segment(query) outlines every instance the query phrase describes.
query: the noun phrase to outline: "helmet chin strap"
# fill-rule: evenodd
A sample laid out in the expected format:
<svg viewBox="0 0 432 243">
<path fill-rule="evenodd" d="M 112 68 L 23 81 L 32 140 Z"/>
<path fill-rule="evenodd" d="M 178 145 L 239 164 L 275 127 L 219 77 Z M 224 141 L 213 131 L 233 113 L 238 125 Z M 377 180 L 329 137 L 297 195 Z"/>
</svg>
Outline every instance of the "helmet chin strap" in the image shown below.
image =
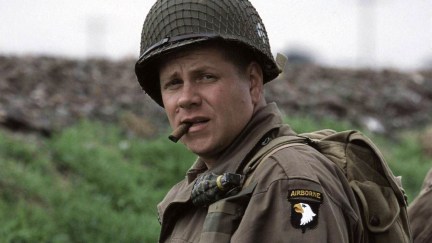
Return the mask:
<svg viewBox="0 0 432 243">
<path fill-rule="evenodd" d="M 288 60 L 288 58 L 284 55 L 280 53 L 277 53 L 276 60 L 275 58 L 276 64 L 280 72 L 279 76 L 280 74 L 281 76 L 284 71 L 285 67 L 285 66 Z"/>
</svg>

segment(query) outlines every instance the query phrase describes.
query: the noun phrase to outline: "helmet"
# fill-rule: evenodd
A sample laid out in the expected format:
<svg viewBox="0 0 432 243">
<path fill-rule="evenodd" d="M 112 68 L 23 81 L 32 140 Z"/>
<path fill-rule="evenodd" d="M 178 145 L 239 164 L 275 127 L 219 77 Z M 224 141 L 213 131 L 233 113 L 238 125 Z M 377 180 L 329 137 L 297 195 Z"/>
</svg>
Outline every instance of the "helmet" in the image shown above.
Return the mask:
<svg viewBox="0 0 432 243">
<path fill-rule="evenodd" d="M 263 69 L 264 83 L 273 80 L 281 71 L 278 67 L 271 53 L 268 37 L 263 23 L 256 10 L 248 0 L 157 0 L 150 10 L 144 22 L 141 37 L 140 56 L 135 66 L 135 72 L 141 86 L 150 97 L 161 106 L 163 106 L 160 89 L 158 68 L 155 61 L 162 55 L 175 49 L 211 40 L 217 40 L 240 45 L 250 50 Z"/>
</svg>

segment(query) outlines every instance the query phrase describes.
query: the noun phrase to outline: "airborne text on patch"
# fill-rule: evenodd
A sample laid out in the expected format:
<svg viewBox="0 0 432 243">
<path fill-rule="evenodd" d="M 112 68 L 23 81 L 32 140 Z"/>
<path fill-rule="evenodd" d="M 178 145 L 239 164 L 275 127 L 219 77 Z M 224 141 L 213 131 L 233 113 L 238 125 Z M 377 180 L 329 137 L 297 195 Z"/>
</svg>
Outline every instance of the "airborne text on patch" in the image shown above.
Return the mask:
<svg viewBox="0 0 432 243">
<path fill-rule="evenodd" d="M 320 192 L 312 191 L 313 190 L 295 189 L 297 190 L 292 190 L 289 195 L 289 198 L 304 197 L 313 198 L 317 200 L 322 201 L 322 195 Z"/>
</svg>

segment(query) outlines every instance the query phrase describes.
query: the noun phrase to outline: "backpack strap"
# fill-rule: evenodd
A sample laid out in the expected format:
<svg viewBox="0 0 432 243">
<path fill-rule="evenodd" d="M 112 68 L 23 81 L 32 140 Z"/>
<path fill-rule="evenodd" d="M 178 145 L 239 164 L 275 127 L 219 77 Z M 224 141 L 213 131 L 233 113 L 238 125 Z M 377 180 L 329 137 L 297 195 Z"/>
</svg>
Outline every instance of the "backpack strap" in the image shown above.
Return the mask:
<svg viewBox="0 0 432 243">
<path fill-rule="evenodd" d="M 294 146 L 307 145 L 307 139 L 300 137 L 284 136 L 280 136 L 272 140 L 258 151 L 246 165 L 243 170 L 243 175 L 244 175 L 242 188 L 246 188 L 252 181 L 254 176 L 253 172 L 262 164 L 261 162 L 266 160 L 275 153 L 280 150 L 286 148 Z"/>
</svg>

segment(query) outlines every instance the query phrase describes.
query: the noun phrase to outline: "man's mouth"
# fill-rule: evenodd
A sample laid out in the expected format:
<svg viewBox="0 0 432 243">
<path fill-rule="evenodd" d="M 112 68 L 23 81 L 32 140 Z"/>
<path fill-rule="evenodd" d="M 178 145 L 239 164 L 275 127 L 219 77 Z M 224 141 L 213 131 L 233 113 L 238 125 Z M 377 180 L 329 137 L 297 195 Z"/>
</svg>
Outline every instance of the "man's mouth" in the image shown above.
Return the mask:
<svg viewBox="0 0 432 243">
<path fill-rule="evenodd" d="M 206 123 L 210 120 L 208 119 L 198 119 L 200 120 L 196 120 L 192 122 L 192 126 Z"/>
<path fill-rule="evenodd" d="M 181 121 L 181 123 L 189 123 L 193 125 L 195 124 L 199 124 L 208 122 L 210 120 L 209 118 L 201 117 L 196 117 L 192 118 L 187 118 Z"/>
<path fill-rule="evenodd" d="M 192 119 L 183 121 L 183 122 L 192 124 L 189 130 L 189 132 L 195 132 L 200 130 L 204 128 L 207 123 L 211 120 L 207 118 L 194 118 L 196 119 Z"/>
</svg>

